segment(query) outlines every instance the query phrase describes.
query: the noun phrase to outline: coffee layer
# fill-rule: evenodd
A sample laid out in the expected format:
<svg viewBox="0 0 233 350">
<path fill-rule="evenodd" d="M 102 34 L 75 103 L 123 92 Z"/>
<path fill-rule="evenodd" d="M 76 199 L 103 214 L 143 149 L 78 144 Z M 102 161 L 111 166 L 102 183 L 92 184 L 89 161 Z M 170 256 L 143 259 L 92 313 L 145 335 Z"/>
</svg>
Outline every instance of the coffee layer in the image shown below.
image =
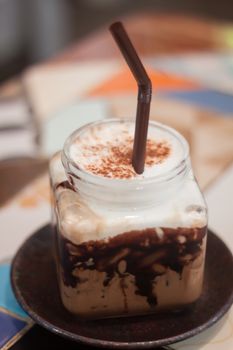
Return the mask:
<svg viewBox="0 0 233 350">
<path fill-rule="evenodd" d="M 82 284 L 88 282 L 81 277 L 84 271 L 93 271 L 106 274 L 102 282 L 103 299 L 105 294 L 104 290 L 118 277 L 123 283 L 125 277 L 132 276 L 136 287 L 135 293 L 146 298 L 147 303 L 152 307 L 157 306 L 157 298 L 153 288 L 158 276 L 166 275 L 168 270 L 176 272 L 181 278 L 184 268 L 193 263 L 203 252 L 203 242 L 206 232 L 206 228 L 199 229 L 190 229 L 184 228 L 172 229 L 168 228 L 148 229 L 141 231 L 128 232 L 109 239 L 108 241 L 91 241 L 84 244 L 75 245 L 60 235 L 60 255 L 62 259 L 63 283 L 67 286 L 79 289 Z M 204 263 L 204 258 L 199 265 L 200 269 Z M 121 293 L 123 293 L 124 286 L 121 286 Z M 127 299 L 124 304 L 127 305 Z M 169 285 L 169 278 L 167 282 Z"/>
</svg>

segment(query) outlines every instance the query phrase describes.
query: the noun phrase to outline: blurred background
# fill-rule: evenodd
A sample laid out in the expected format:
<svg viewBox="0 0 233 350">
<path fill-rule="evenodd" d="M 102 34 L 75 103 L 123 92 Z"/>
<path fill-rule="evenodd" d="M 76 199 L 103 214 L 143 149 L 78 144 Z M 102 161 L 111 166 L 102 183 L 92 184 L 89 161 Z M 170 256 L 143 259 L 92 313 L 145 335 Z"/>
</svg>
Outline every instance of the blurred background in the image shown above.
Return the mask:
<svg viewBox="0 0 233 350">
<path fill-rule="evenodd" d="M 135 117 L 137 87 L 108 29 L 109 25 L 116 20 L 122 20 L 151 78 L 153 86 L 153 96 L 151 108 L 151 119 L 160 121 L 178 129 L 187 139 L 190 144 L 193 168 L 203 190 L 211 184 L 232 164 L 233 145 L 233 5 L 231 1 L 157 0 L 0 0 L 0 180 L 1 184 L 0 205 L 4 203 L 32 180 L 47 169 L 48 159 L 53 153 L 62 148 L 65 139 L 75 129 L 86 123 L 102 118 L 115 117 Z M 15 170 L 19 175 L 15 179 Z"/>
<path fill-rule="evenodd" d="M 233 18 L 233 6 L 231 1 L 227 0 L 217 1 L 205 0 L 201 1 L 189 0 L 168 0 L 166 1 L 160 0 L 50 0 L 0 0 L 0 82 L 8 78 L 13 75 L 18 73 L 28 65 L 48 58 L 56 54 L 75 41 L 89 34 L 115 18 L 124 15 L 144 11 L 152 12 L 165 11 L 172 13 L 194 14 L 209 19 L 217 19 L 223 21 L 231 21 Z"/>
<path fill-rule="evenodd" d="M 50 205 L 48 167 L 50 155 L 62 148 L 65 140 L 72 131 L 86 123 L 103 118 L 135 118 L 137 95 L 137 86 L 108 29 L 109 24 L 116 20 L 122 20 L 136 49 L 140 56 L 152 81 L 153 89 L 150 118 L 175 128 L 186 137 L 189 143 L 193 168 L 208 205 L 210 228 L 219 234 L 233 251 L 233 240 L 232 236 L 233 218 L 232 212 L 233 204 L 233 2 L 229 0 L 215 1 L 211 0 L 0 0 L 0 222 L 2 231 L 0 236 L 0 347 L 17 341 L 31 323 L 15 301 L 10 284 L 10 261 L 22 242 L 37 229 L 50 221 Z M 200 343 L 207 349 L 233 349 L 233 310 L 221 327 L 222 333 L 204 333 L 200 342 L 199 337 L 190 340 L 190 349 L 199 348 Z M 31 329 L 12 349 L 35 349 L 40 345 L 38 327 Z M 2 331 L 1 320 L 7 314 L 13 327 L 7 334 Z M 24 321 L 19 324 L 14 322 L 17 317 Z"/>
<path fill-rule="evenodd" d="M 0 175 L 1 189 L 0 204 L 7 200 L 31 180 L 47 169 L 48 159 L 56 151 L 62 148 L 65 139 L 75 129 L 88 122 L 102 118 L 115 117 L 135 117 L 137 86 L 108 30 L 109 24 L 116 20 L 122 20 L 151 78 L 153 86 L 153 96 L 151 108 L 151 119 L 160 121 L 178 129 L 187 139 L 190 145 L 193 167 L 202 189 L 208 188 L 232 163 L 233 146 L 233 5 L 231 1 L 157 0 L 0 0 Z M 15 170 L 19 175 L 15 179 Z"/>
</svg>

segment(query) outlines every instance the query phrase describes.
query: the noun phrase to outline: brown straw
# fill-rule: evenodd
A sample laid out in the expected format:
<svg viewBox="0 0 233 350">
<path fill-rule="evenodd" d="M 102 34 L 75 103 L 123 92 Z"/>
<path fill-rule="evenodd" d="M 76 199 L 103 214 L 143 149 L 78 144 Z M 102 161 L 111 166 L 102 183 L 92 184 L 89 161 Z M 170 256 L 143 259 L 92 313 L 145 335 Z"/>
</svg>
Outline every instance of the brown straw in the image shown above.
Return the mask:
<svg viewBox="0 0 233 350">
<path fill-rule="evenodd" d="M 146 154 L 146 146 L 148 127 L 149 119 L 150 105 L 152 90 L 152 85 L 143 65 L 138 56 L 136 51 L 129 38 L 121 22 L 115 22 L 110 26 L 110 30 L 127 63 L 138 84 L 138 99 L 135 130 L 134 139 L 132 160 L 132 164 L 134 169 L 137 174 L 143 173 L 144 169 L 145 160 Z"/>
</svg>

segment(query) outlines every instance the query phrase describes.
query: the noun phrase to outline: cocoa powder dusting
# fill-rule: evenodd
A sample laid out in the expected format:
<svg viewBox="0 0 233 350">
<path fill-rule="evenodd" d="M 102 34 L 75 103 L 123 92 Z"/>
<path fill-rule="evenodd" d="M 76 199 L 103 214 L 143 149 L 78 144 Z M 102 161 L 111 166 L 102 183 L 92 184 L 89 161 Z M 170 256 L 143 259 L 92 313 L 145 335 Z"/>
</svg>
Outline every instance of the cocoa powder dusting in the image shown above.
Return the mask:
<svg viewBox="0 0 233 350">
<path fill-rule="evenodd" d="M 106 153 L 97 164 L 90 164 L 86 166 L 86 170 L 96 175 L 97 175 L 109 178 L 126 179 L 132 178 L 137 175 L 132 166 L 132 160 L 133 138 L 127 137 L 124 141 L 116 145 L 112 145 L 108 143 L 104 145 L 100 144 L 94 146 L 90 146 L 86 145 L 85 150 L 87 156 L 91 154 L 102 153 L 102 154 Z M 146 153 L 145 166 L 150 167 L 163 162 L 169 155 L 171 151 L 170 145 L 165 141 L 156 142 L 156 141 L 149 139 L 147 141 L 147 149 Z"/>
</svg>

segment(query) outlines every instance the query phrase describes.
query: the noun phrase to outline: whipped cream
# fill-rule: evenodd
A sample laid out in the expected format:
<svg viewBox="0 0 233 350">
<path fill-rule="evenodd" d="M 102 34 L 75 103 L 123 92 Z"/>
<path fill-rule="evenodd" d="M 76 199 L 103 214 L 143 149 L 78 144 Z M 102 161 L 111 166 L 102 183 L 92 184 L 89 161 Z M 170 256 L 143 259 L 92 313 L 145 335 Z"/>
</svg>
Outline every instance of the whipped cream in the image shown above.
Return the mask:
<svg viewBox="0 0 233 350">
<path fill-rule="evenodd" d="M 87 126 L 72 135 L 72 141 L 69 147 L 69 157 L 79 168 L 95 175 L 115 179 L 127 179 L 148 178 L 158 176 L 168 172 L 179 164 L 185 157 L 188 151 L 188 147 L 187 143 L 183 137 L 175 131 L 158 123 L 150 122 L 149 125 L 147 143 L 147 152 L 144 172 L 140 175 L 136 174 L 131 163 L 135 123 L 132 121 L 126 121 L 122 120 L 116 121 L 107 120 L 92 124 L 91 126 Z"/>
</svg>

